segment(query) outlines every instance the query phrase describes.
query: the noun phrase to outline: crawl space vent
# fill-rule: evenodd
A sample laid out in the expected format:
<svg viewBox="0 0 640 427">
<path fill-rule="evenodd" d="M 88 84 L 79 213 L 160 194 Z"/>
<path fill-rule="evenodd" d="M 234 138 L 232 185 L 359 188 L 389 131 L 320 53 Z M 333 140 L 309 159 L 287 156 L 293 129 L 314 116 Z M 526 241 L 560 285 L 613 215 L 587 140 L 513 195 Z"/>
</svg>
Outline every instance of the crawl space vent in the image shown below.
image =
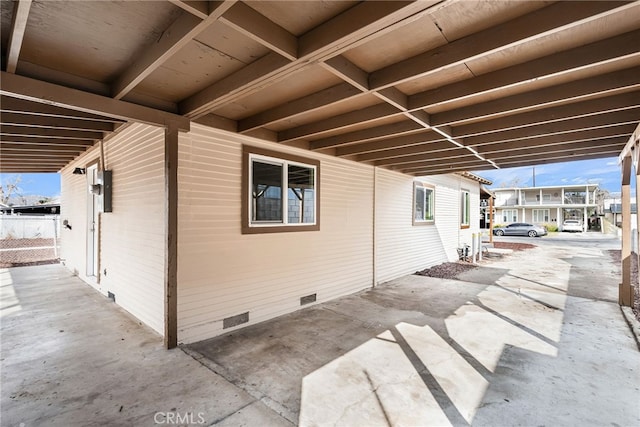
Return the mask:
<svg viewBox="0 0 640 427">
<path fill-rule="evenodd" d="M 240 314 L 226 318 L 223 321 L 223 329 L 224 329 L 236 326 L 241 324 L 246 323 L 249 321 L 249 312 L 245 312 L 245 313 Z"/>
<path fill-rule="evenodd" d="M 316 294 L 314 293 L 315 294 L 308 295 L 300 298 L 300 305 L 303 305 L 315 302 L 316 300 Z"/>
</svg>

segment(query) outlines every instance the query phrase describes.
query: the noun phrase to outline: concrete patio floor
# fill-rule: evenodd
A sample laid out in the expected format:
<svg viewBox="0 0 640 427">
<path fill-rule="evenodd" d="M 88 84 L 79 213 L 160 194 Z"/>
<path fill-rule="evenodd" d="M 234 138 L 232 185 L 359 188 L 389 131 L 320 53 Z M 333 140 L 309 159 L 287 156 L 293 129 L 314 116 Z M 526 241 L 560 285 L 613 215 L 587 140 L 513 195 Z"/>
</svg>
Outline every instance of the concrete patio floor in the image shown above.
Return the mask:
<svg viewBox="0 0 640 427">
<path fill-rule="evenodd" d="M 583 245 L 536 239 L 537 248 L 509 255 L 466 273 L 463 281 L 408 276 L 364 292 L 313 307 L 199 343 L 167 352 L 158 336 L 58 265 L 1 269 L 1 425 L 79 425 L 190 425 L 257 426 L 320 425 L 366 426 L 387 425 L 469 425 L 640 426 L 640 350 L 617 304 L 619 269 L 606 254 L 611 240 Z"/>
</svg>

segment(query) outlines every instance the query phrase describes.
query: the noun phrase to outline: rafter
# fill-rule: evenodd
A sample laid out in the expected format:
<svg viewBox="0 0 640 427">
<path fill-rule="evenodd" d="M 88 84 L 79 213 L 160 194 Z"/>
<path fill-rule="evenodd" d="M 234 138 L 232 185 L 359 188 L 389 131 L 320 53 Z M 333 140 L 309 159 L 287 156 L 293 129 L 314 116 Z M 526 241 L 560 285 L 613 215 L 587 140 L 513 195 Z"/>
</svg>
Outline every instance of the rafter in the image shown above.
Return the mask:
<svg viewBox="0 0 640 427">
<path fill-rule="evenodd" d="M 508 88 L 526 85 L 534 81 L 556 77 L 578 70 L 582 71 L 618 60 L 640 56 L 640 52 L 637 47 L 640 43 L 640 31 L 633 31 L 628 33 L 566 51 L 559 52 L 548 56 L 485 74 L 469 79 L 412 95 L 409 98 L 409 109 L 425 108 L 444 105 L 463 99 L 471 99 Z"/>
<path fill-rule="evenodd" d="M 7 48 L 7 58 L 6 71 L 10 73 L 15 73 L 17 66 L 18 60 L 22 45 L 32 1 L 30 0 L 19 0 L 14 2 L 14 7 L 11 26 Z"/>
<path fill-rule="evenodd" d="M 172 123 L 182 131 L 188 131 L 190 127 L 190 120 L 184 117 L 139 105 L 49 83 L 13 74 L 2 72 L 0 80 L 0 95 L 53 105 L 58 107 L 77 110 L 109 117 L 125 121 L 131 120 L 158 126 L 166 126 Z"/>
<path fill-rule="evenodd" d="M 614 112 L 609 112 L 587 117 L 582 117 L 518 128 L 468 137 L 465 138 L 465 145 L 474 146 L 497 143 L 497 142 L 514 140 L 568 133 L 580 130 L 592 130 L 604 127 L 608 127 L 631 123 L 636 123 L 640 115 L 640 108 L 635 108 Z"/>
<path fill-rule="evenodd" d="M 434 126 L 447 124 L 447 125 L 504 116 L 583 100 L 634 90 L 640 87 L 640 67 L 634 67 L 600 76 L 583 79 L 503 98 L 432 115 L 432 122 Z"/>
<path fill-rule="evenodd" d="M 52 138 L 77 139 L 101 139 L 104 135 L 102 132 L 66 129 L 36 128 L 35 127 L 10 125 L 0 124 L 0 134 L 2 137 L 14 135 L 21 136 L 26 136 Z"/>
<path fill-rule="evenodd" d="M 640 91 L 632 91 L 630 92 L 577 102 L 536 111 L 529 112 L 468 124 L 453 127 L 453 136 L 467 138 L 465 137 L 493 132 L 526 127 L 546 123 L 550 123 L 583 117 L 592 117 L 606 112 L 619 111 L 630 108 L 640 107 Z"/>
<path fill-rule="evenodd" d="M 201 19 L 189 13 L 183 13 L 169 28 L 164 31 L 160 40 L 145 50 L 135 63 L 130 66 L 113 84 L 112 93 L 114 99 L 121 99 L 143 80 L 208 27 L 233 5 L 233 0 L 211 3 L 211 11 L 205 19 Z"/>
<path fill-rule="evenodd" d="M 19 135 L 8 135 L 0 134 L 1 143 L 8 143 L 28 145 L 53 144 L 57 145 L 78 146 L 91 146 L 96 142 L 92 139 L 70 139 L 54 138 L 38 137 Z"/>
<path fill-rule="evenodd" d="M 237 72 L 240 78 L 227 78 L 217 82 L 188 98 L 180 103 L 180 111 L 187 116 L 195 119 L 239 97 L 254 93 L 308 66 L 337 56 L 358 44 L 366 42 L 393 28 L 400 23 L 427 9 L 438 1 L 432 0 L 416 2 L 399 1 L 391 2 L 362 2 L 349 9 L 298 38 L 298 52 L 295 62 L 273 52 Z"/>
<path fill-rule="evenodd" d="M 413 133 L 424 130 L 424 127 L 412 121 L 406 120 L 399 122 L 365 129 L 342 134 L 330 137 L 315 140 L 310 143 L 310 149 L 317 150 L 335 147 L 343 145 L 374 140 L 391 136 L 397 136 L 409 133 Z"/>
<path fill-rule="evenodd" d="M 468 36 L 427 52 L 415 56 L 371 73 L 369 81 L 372 89 L 380 89 L 418 78 L 454 65 L 459 65 L 488 53 L 547 36 L 599 17 L 616 9 L 634 7 L 626 2 L 586 2 L 577 7 L 569 2 L 560 2 L 512 20 L 508 22 Z"/>
<path fill-rule="evenodd" d="M 5 112 L 0 117 L 1 124 L 8 124 L 25 126 L 70 129 L 99 131 L 110 132 L 114 131 L 114 124 L 110 122 L 100 121 L 95 121 L 71 118 L 53 117 L 17 113 L 13 112 Z"/>
<path fill-rule="evenodd" d="M 288 59 L 292 61 L 297 59 L 298 49 L 298 42 L 296 37 L 280 26 L 270 20 L 242 2 L 237 2 L 219 18 L 223 22 L 257 42 Z"/>
<path fill-rule="evenodd" d="M 441 135 L 431 130 L 427 130 L 421 132 L 387 138 L 365 143 L 346 146 L 337 148 L 336 153 L 337 156 L 347 156 L 374 152 L 378 153 L 393 149 L 402 149 L 403 147 L 422 146 L 430 143 L 447 141 Z M 441 145 L 444 147 L 454 147 L 448 142 Z M 367 155 L 363 158 L 368 161 Z M 430 148 L 435 148 L 431 144 Z"/>
<path fill-rule="evenodd" d="M 261 127 L 285 118 L 289 119 L 294 117 L 299 114 L 315 110 L 315 109 L 327 106 L 340 101 L 348 94 L 348 96 L 353 96 L 361 94 L 360 90 L 347 83 L 342 83 L 310 95 L 291 101 L 278 107 L 272 108 L 256 115 L 240 120 L 238 124 L 238 132 L 244 132 Z"/>
</svg>

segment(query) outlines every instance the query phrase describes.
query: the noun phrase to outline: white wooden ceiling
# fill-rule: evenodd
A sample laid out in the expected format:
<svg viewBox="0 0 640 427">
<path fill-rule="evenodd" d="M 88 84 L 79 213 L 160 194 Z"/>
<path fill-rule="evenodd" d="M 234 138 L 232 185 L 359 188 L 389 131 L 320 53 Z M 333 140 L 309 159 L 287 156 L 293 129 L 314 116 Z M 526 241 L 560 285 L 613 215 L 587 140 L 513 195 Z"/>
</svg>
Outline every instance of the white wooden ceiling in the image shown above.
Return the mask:
<svg viewBox="0 0 640 427">
<path fill-rule="evenodd" d="M 185 1 L 1 1 L 2 77 L 0 81 L 0 171 L 55 171 L 128 120 L 144 120 L 153 108 L 162 122 L 177 116 L 223 129 L 417 175 L 617 156 L 640 121 L 640 2 L 460 1 Z M 78 102 L 65 101 L 75 94 L 80 94 Z"/>
</svg>

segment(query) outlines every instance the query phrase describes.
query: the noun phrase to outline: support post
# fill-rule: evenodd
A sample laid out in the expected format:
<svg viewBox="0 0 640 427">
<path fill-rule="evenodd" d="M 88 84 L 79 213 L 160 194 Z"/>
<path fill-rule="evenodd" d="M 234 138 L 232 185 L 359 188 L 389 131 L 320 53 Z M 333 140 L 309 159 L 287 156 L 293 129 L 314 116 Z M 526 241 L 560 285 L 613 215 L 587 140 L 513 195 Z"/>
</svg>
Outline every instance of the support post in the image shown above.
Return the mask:
<svg viewBox="0 0 640 427">
<path fill-rule="evenodd" d="M 490 221 L 489 219 L 490 224 L 489 229 L 489 242 L 493 244 L 493 230 L 494 220 L 493 213 L 494 209 L 493 204 L 493 199 L 492 195 L 489 199 Z"/>
<path fill-rule="evenodd" d="M 477 241 L 478 235 L 475 233 L 473 233 L 472 236 L 472 243 L 471 248 L 472 252 L 471 255 L 472 259 L 472 263 L 476 264 L 476 253 Z"/>
<path fill-rule="evenodd" d="M 621 253 L 622 271 L 622 282 L 619 288 L 619 304 L 623 306 L 627 306 L 631 307 L 634 299 L 633 290 L 631 283 L 631 211 L 630 188 L 630 181 L 632 161 L 631 156 L 629 155 L 623 158 L 622 165 L 622 249 Z"/>
<path fill-rule="evenodd" d="M 165 168 L 165 224 L 166 242 L 165 265 L 165 326 L 164 343 L 167 350 L 177 347 L 177 262 L 178 244 L 177 240 L 178 226 L 177 216 L 178 212 L 178 127 L 172 124 L 165 128 L 164 164 Z"/>
<path fill-rule="evenodd" d="M 482 233 L 478 233 L 477 246 L 478 262 L 482 261 Z"/>
</svg>

